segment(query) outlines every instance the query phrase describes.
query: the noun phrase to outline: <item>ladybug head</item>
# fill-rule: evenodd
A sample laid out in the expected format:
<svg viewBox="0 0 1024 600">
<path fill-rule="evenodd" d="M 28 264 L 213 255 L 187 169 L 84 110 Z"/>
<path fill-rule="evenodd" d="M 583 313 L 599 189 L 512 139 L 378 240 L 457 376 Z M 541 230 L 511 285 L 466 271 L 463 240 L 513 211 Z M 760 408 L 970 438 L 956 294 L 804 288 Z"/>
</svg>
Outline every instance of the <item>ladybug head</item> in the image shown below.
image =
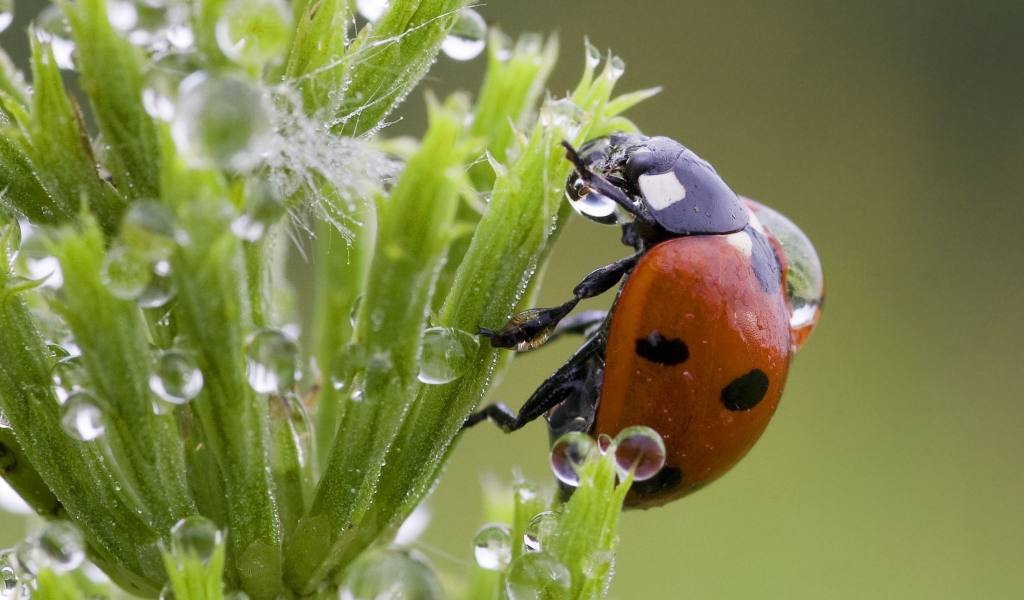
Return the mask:
<svg viewBox="0 0 1024 600">
<path fill-rule="evenodd" d="M 589 141 L 580 147 L 575 171 L 569 176 L 566 187 L 567 195 L 576 211 L 593 220 L 609 224 L 629 222 L 636 218 L 637 233 L 649 240 L 698 234 L 723 234 L 741 230 L 748 222 L 747 212 L 737 195 L 729 188 L 711 165 L 677 142 L 666 137 L 648 137 L 635 134 L 614 134 Z"/>
</svg>

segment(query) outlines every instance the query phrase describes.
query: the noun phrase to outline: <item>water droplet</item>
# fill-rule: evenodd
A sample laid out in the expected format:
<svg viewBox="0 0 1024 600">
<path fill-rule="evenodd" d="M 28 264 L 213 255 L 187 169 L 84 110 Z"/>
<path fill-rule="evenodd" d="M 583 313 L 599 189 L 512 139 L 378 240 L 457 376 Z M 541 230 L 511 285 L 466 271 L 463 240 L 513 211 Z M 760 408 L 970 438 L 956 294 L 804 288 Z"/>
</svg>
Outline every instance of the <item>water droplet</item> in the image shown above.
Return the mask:
<svg viewBox="0 0 1024 600">
<path fill-rule="evenodd" d="M 511 37 L 501 31 L 493 30 L 491 34 L 489 43 L 491 52 L 496 59 L 502 62 L 505 62 L 511 59 L 513 55 L 514 43 Z"/>
<path fill-rule="evenodd" d="M 195 52 L 166 52 L 155 57 L 145 67 L 144 76 L 143 105 L 148 114 L 154 118 L 167 122 L 172 121 L 175 113 L 178 100 L 178 92 L 181 82 L 191 74 L 202 69 L 205 65 L 200 54 Z"/>
<path fill-rule="evenodd" d="M 340 600 L 439 600 L 444 597 L 440 583 L 428 561 L 417 551 L 391 547 L 370 550 L 361 555 L 347 570 L 340 591 Z"/>
<path fill-rule="evenodd" d="M 350 324 L 355 328 L 358 322 L 358 315 L 361 304 L 362 304 L 363 296 L 359 294 L 354 300 L 351 307 L 350 314 Z"/>
<path fill-rule="evenodd" d="M 35 562 L 40 567 L 49 569 L 58 574 L 70 572 L 80 567 L 85 558 L 84 539 L 80 530 L 72 523 L 65 521 L 53 521 L 48 524 L 39 535 L 37 545 L 38 552 Z"/>
<path fill-rule="evenodd" d="M 141 308 L 157 308 L 165 305 L 177 292 L 176 285 L 170 275 L 170 262 L 161 260 L 154 263 L 152 270 L 152 276 L 149 283 L 136 300 Z"/>
<path fill-rule="evenodd" d="M 53 366 L 51 372 L 52 379 L 55 385 L 55 392 L 60 402 L 64 403 L 72 391 L 79 389 L 87 382 L 87 375 L 84 362 L 80 355 L 74 356 L 70 355 L 57 361 Z"/>
<path fill-rule="evenodd" d="M 574 487 L 579 486 L 579 477 L 577 470 L 586 460 L 591 453 L 596 450 L 596 444 L 592 437 L 585 434 L 576 432 L 570 432 L 557 439 L 552 447 L 550 458 L 551 467 L 557 479 L 567 485 Z"/>
<path fill-rule="evenodd" d="M 116 30 L 123 32 L 129 31 L 137 25 L 139 20 L 139 14 L 134 3 L 128 0 L 108 0 L 107 5 L 107 14 L 110 25 Z"/>
<path fill-rule="evenodd" d="M 540 108 L 539 117 L 540 123 L 545 127 L 560 130 L 562 137 L 574 138 L 578 132 L 583 118 L 583 111 L 570 99 L 564 98 L 556 100 L 549 100 Z"/>
<path fill-rule="evenodd" d="M 62 407 L 62 425 L 66 433 L 73 438 L 82 441 L 92 441 L 103 435 L 105 428 L 105 421 L 98 397 L 86 390 L 78 389 L 70 392 Z"/>
<path fill-rule="evenodd" d="M 425 384 L 446 384 L 460 377 L 471 365 L 479 348 L 477 337 L 467 332 L 453 328 L 433 327 L 425 330 L 423 334 L 418 379 Z"/>
<path fill-rule="evenodd" d="M 17 568 L 17 560 L 12 549 L 0 551 L 0 598 L 6 600 L 15 597 L 18 586 L 20 582 L 18 577 Z"/>
<path fill-rule="evenodd" d="M 292 33 L 291 20 L 291 12 L 282 0 L 230 0 L 223 7 L 221 16 L 216 25 L 216 40 L 222 52 L 232 61 L 245 66 L 261 66 L 281 54 L 288 42 Z"/>
<path fill-rule="evenodd" d="M 0 32 L 5 30 L 13 23 L 15 7 L 14 0 L 0 0 Z"/>
<path fill-rule="evenodd" d="M 587 40 L 586 39 L 585 46 L 586 57 L 585 59 L 587 68 L 592 69 L 596 68 L 600 62 L 601 58 L 601 53 L 599 49 Z"/>
<path fill-rule="evenodd" d="M 554 534 L 556 532 L 560 518 L 558 514 L 552 511 L 545 511 L 534 516 L 524 529 L 524 544 L 527 550 L 533 552 L 541 551 Z"/>
<path fill-rule="evenodd" d="M 569 179 L 566 189 L 566 196 L 570 202 L 570 206 L 580 215 L 592 221 L 609 225 L 622 224 L 631 222 L 633 218 L 612 199 L 588 187 L 583 180 L 574 173 Z"/>
<path fill-rule="evenodd" d="M 108 0 L 108 19 L 113 27 L 134 45 L 146 48 L 149 52 L 160 52 L 172 47 L 184 48 L 192 45 L 195 37 L 188 24 L 188 6 L 183 2 L 168 2 L 160 0 Z"/>
<path fill-rule="evenodd" d="M 808 237 L 789 219 L 775 210 L 748 199 L 743 199 L 754 215 L 755 226 L 760 225 L 775 237 L 781 246 L 787 264 L 786 279 L 786 289 L 791 311 L 790 325 L 794 347 L 799 350 L 809 337 L 819 321 L 824 300 L 824 276 L 819 256 Z"/>
<path fill-rule="evenodd" d="M 154 371 L 150 376 L 149 381 L 150 389 L 165 401 L 174 404 L 185 404 L 197 396 L 203 387 L 203 376 L 195 361 L 187 354 L 178 350 L 169 350 L 160 354 L 157 359 Z"/>
<path fill-rule="evenodd" d="M 0 206 L 0 244 L 2 244 L 8 262 L 13 262 L 20 250 L 22 239 L 22 229 L 19 220 L 6 207 Z"/>
<path fill-rule="evenodd" d="M 485 21 L 479 13 L 470 8 L 464 8 L 457 13 L 455 22 L 441 46 L 441 50 L 450 58 L 462 61 L 469 60 L 479 55 L 485 47 L 486 43 L 487 26 Z"/>
<path fill-rule="evenodd" d="M 176 245 L 175 238 L 175 219 L 169 208 L 155 200 L 142 199 L 133 202 L 122 220 L 120 231 L 121 241 L 143 255 L 147 259 L 154 262 L 167 259 Z"/>
<path fill-rule="evenodd" d="M 617 80 L 624 74 L 625 68 L 625 63 L 619 56 L 612 56 L 608 63 L 609 75 L 612 80 Z"/>
<path fill-rule="evenodd" d="M 297 342 L 279 329 L 266 328 L 254 332 L 250 337 L 246 348 L 247 368 L 247 377 L 251 387 L 258 393 L 277 393 L 290 390 L 301 377 L 300 365 L 301 353 Z"/>
<path fill-rule="evenodd" d="M 171 530 L 171 553 L 180 559 L 189 556 L 197 558 L 204 564 L 208 564 L 212 558 L 216 550 L 223 542 L 223 532 L 208 518 L 196 515 L 187 517 L 179 521 Z"/>
<path fill-rule="evenodd" d="M 128 246 L 116 246 L 109 251 L 103 261 L 100 274 L 101 280 L 113 296 L 123 300 L 133 300 L 139 297 L 149 284 L 152 276 L 151 265 L 141 253 Z"/>
<path fill-rule="evenodd" d="M 333 361 L 330 378 L 334 389 L 340 391 L 350 390 L 354 379 L 361 372 L 365 370 L 366 364 L 366 351 L 364 346 L 356 342 L 350 342 L 339 349 Z"/>
<path fill-rule="evenodd" d="M 38 548 L 38 539 L 30 537 L 19 541 L 12 550 L 14 563 L 18 572 L 30 579 L 39 573 L 40 568 L 36 561 L 39 553 Z"/>
<path fill-rule="evenodd" d="M 61 8 L 56 5 L 50 5 L 38 14 L 34 21 L 34 31 L 39 41 L 50 45 L 55 62 L 60 69 L 70 70 L 74 68 L 72 56 L 76 47 L 72 39 L 70 24 Z"/>
<path fill-rule="evenodd" d="M 231 225 L 232 232 L 241 239 L 252 242 L 257 241 L 263 237 L 267 231 L 285 215 L 286 211 L 285 203 L 269 181 L 261 177 L 254 177 L 246 182 L 245 195 L 245 211 L 233 221 Z"/>
<path fill-rule="evenodd" d="M 620 478 L 624 478 L 634 468 L 634 481 L 643 481 L 653 478 L 663 467 L 666 460 L 666 449 L 661 436 L 651 428 L 643 426 L 633 426 L 622 430 L 614 440 L 616 465 Z"/>
<path fill-rule="evenodd" d="M 169 582 L 164 585 L 159 595 L 158 600 L 176 600 L 176 595 L 172 584 Z"/>
<path fill-rule="evenodd" d="M 602 455 L 607 454 L 607 452 L 612 445 L 614 440 L 608 435 L 603 433 L 598 435 L 597 442 L 598 448 Z"/>
<path fill-rule="evenodd" d="M 531 552 L 522 555 L 511 564 L 506 581 L 506 590 L 509 600 L 568 600 L 571 596 L 571 574 L 567 568 L 547 552 Z"/>
<path fill-rule="evenodd" d="M 389 0 L 356 0 L 356 6 L 357 10 L 363 17 L 372 22 L 378 20 L 384 13 L 388 9 L 390 4 Z"/>
<path fill-rule="evenodd" d="M 503 523 L 491 523 L 478 530 L 474 542 L 474 554 L 477 564 L 484 569 L 498 571 L 502 570 L 510 563 L 512 552 L 512 538 L 510 526 Z"/>
<path fill-rule="evenodd" d="M 261 145 L 268 139 L 272 129 L 271 114 L 260 89 L 251 81 L 235 75 L 210 75 L 205 72 L 196 72 L 182 82 L 179 92 L 179 102 L 171 130 L 173 139 L 179 151 L 195 166 L 241 169 L 253 161 Z"/>
</svg>

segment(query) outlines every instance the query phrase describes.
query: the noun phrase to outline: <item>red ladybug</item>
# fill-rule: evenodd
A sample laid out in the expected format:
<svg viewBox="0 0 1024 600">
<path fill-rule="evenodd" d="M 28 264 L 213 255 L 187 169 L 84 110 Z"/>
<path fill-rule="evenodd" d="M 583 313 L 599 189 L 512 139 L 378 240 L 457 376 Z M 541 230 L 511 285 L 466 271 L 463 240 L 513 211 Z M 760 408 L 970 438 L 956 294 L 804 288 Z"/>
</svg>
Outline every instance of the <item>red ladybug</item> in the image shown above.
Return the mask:
<svg viewBox="0 0 1024 600">
<path fill-rule="evenodd" d="M 622 134 L 591 140 L 577 151 L 565 144 L 576 171 L 567 180 L 567 195 L 578 212 L 596 221 L 623 226 L 623 242 L 635 248 L 636 254 L 590 273 L 576 288 L 572 299 L 558 307 L 521 312 L 499 331 L 480 329 L 494 347 L 526 351 L 561 333 L 585 334 L 587 340 L 562 367 L 547 379 L 516 414 L 496 403 L 469 417 L 467 427 L 487 418 L 511 432 L 542 415 L 547 419 L 553 441 L 570 432 L 614 436 L 628 427 L 642 425 L 659 432 L 667 449 L 665 466 L 650 479 L 634 482 L 625 504 L 645 508 L 662 504 L 701 488 L 722 475 L 747 453 L 765 429 L 780 400 L 792 357 L 816 324 L 824 297 L 820 263 L 808 239 L 789 220 L 773 210 L 736 195 L 706 161 L 670 138 Z M 567 317 L 578 302 L 611 289 L 625 277 L 611 312 L 591 311 Z"/>
</svg>

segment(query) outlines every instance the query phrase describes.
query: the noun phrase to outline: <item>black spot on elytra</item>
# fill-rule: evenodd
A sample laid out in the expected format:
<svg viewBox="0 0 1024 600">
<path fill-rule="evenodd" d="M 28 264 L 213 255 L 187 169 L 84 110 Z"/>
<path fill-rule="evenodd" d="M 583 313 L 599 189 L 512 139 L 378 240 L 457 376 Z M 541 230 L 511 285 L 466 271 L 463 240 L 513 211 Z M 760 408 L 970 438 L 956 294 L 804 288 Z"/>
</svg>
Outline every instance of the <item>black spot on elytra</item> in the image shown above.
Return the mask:
<svg viewBox="0 0 1024 600">
<path fill-rule="evenodd" d="M 649 496 L 655 495 L 672 490 L 680 484 L 683 478 L 683 473 L 679 468 L 675 467 L 665 466 L 653 478 L 643 481 L 634 481 L 631 487 L 632 490 L 642 495 Z"/>
<path fill-rule="evenodd" d="M 667 366 L 672 366 L 680 364 L 687 360 L 689 356 L 688 346 L 682 340 L 666 338 L 656 331 L 652 331 L 647 337 L 636 340 L 636 353 L 644 359 Z"/>
<path fill-rule="evenodd" d="M 775 294 L 781 286 L 782 273 L 781 264 L 778 256 L 765 235 L 758 232 L 749 225 L 743 230 L 751 237 L 752 243 L 751 263 L 755 275 L 763 291 L 768 294 Z"/>
<path fill-rule="evenodd" d="M 769 386 L 768 376 L 762 371 L 757 368 L 737 378 L 722 390 L 721 401 L 726 408 L 733 411 L 739 411 L 748 410 L 754 407 L 764 398 Z"/>
</svg>

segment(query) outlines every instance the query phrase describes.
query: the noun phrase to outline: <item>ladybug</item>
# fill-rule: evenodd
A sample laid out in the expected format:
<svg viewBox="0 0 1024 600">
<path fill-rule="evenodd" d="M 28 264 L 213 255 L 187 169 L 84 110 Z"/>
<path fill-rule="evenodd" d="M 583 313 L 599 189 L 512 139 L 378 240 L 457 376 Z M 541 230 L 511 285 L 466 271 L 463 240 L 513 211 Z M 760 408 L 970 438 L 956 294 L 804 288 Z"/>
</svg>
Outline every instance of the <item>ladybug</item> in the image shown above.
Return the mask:
<svg viewBox="0 0 1024 600">
<path fill-rule="evenodd" d="M 509 433 L 544 415 L 553 441 L 570 432 L 613 436 L 630 426 L 648 426 L 660 434 L 667 450 L 665 466 L 649 480 L 633 482 L 625 505 L 647 509 L 686 495 L 719 478 L 746 454 L 764 431 L 780 400 L 792 358 L 817 323 L 823 300 L 821 265 L 807 237 L 783 215 L 734 193 L 712 166 L 676 140 L 632 134 L 617 134 L 588 141 L 578 151 L 563 142 L 574 168 L 566 183 L 566 196 L 578 212 L 598 222 L 622 225 L 623 243 L 634 248 L 635 254 L 592 272 L 574 289 L 573 298 L 560 306 L 519 312 L 500 330 L 479 329 L 494 347 L 525 352 L 560 334 L 583 334 L 586 342 L 514 413 L 501 403 L 492 404 L 467 418 L 466 427 L 489 418 Z M 579 301 L 608 291 L 624 280 L 610 311 L 589 311 L 569 317 Z"/>
</svg>

